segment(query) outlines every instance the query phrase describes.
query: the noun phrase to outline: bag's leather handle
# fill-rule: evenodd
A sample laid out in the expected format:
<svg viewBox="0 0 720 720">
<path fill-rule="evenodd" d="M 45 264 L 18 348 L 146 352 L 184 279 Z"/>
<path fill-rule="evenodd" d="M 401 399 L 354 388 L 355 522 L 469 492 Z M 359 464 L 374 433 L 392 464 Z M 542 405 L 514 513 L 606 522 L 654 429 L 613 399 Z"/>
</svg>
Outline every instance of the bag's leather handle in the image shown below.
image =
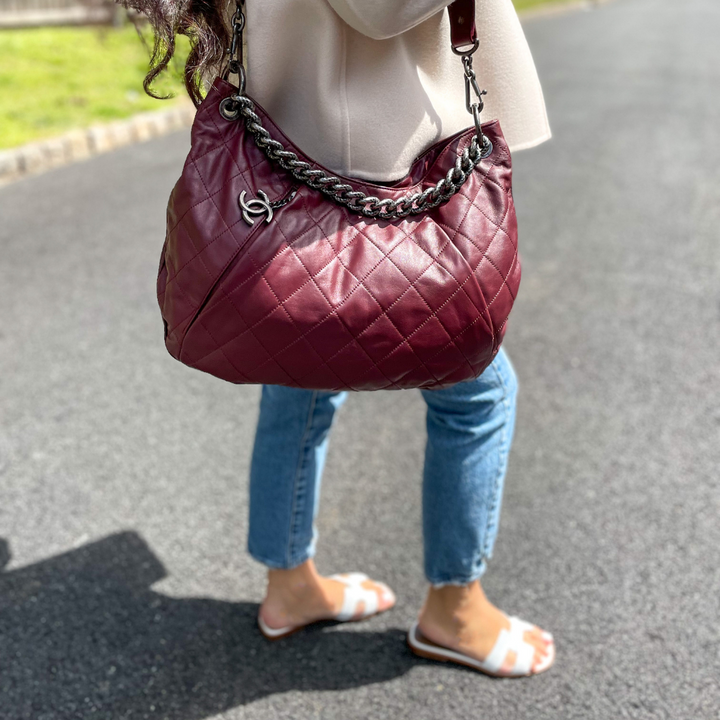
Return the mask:
<svg viewBox="0 0 720 720">
<path fill-rule="evenodd" d="M 463 54 L 469 51 L 474 51 L 478 44 L 475 21 L 475 0 L 456 0 L 448 6 L 448 10 L 450 18 L 451 34 L 451 42 L 453 50 L 458 54 Z"/>
</svg>

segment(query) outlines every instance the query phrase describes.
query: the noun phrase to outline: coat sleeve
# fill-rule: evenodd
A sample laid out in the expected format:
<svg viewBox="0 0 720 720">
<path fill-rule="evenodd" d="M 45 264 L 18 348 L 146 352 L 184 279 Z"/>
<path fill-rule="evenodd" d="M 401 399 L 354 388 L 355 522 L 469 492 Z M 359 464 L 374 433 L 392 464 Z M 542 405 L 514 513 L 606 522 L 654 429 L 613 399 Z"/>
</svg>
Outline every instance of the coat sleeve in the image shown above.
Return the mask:
<svg viewBox="0 0 720 720">
<path fill-rule="evenodd" d="M 452 0 L 327 0 L 335 12 L 349 25 L 357 31 L 371 38 L 381 40 L 396 36 L 416 26 L 451 4 Z"/>
</svg>

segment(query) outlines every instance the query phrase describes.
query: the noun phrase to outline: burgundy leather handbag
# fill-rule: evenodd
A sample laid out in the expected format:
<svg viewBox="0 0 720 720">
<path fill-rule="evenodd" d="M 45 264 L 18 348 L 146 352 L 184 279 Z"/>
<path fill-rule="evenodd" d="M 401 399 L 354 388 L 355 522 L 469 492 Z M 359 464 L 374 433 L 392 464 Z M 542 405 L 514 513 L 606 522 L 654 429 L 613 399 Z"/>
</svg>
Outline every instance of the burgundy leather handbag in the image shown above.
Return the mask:
<svg viewBox="0 0 720 720">
<path fill-rule="evenodd" d="M 472 66 L 472 54 L 477 48 L 474 0 L 456 0 L 450 7 L 452 49 L 460 56 L 465 74 L 466 104 L 475 121 L 470 128 L 434 145 L 416 160 L 407 176 L 394 184 L 382 185 L 336 176 L 306 156 L 276 127 L 263 109 L 245 94 L 245 72 L 242 59 L 243 1 L 238 0 L 229 65 L 213 85 L 199 109 L 192 130 L 192 149 L 168 203 L 167 226 L 157 285 L 168 351 L 181 362 L 233 383 L 265 383 L 324 390 L 363 390 L 443 387 L 479 376 L 498 352 L 520 280 L 516 219 L 511 190 L 511 158 L 498 121 L 479 125 L 482 97 Z M 229 75 L 238 75 L 239 88 L 226 81 Z"/>
</svg>

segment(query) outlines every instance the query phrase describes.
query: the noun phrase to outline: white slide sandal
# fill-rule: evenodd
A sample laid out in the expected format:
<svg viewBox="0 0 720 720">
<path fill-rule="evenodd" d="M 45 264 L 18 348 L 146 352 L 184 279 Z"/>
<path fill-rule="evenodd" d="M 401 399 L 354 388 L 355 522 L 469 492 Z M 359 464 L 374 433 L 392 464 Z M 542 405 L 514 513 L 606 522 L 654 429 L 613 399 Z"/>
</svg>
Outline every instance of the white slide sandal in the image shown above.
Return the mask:
<svg viewBox="0 0 720 720">
<path fill-rule="evenodd" d="M 370 579 L 367 575 L 358 572 L 333 575 L 328 578 L 345 584 L 343 603 L 339 612 L 333 617 L 326 618 L 325 620 L 344 622 L 357 621 L 365 619 L 377 613 L 379 597 L 377 591 L 362 587 L 362 583 Z M 259 614 L 257 620 L 260 631 L 267 639 L 276 640 L 286 637 L 306 627 L 306 625 L 290 626 L 279 628 L 272 628 L 265 623 Z M 383 600 L 389 601 L 394 600 L 394 595 L 388 586 L 381 582 L 371 581 L 380 587 Z M 359 612 L 360 602 L 364 603 L 363 610 Z"/>
<path fill-rule="evenodd" d="M 422 634 L 416 621 L 408 633 L 407 641 L 410 648 L 414 653 L 424 658 L 461 664 L 493 677 L 524 677 L 545 671 L 553 664 L 555 657 L 555 647 L 551 633 L 543 632 L 543 636 L 549 643 L 549 653 L 540 666 L 533 670 L 532 664 L 535 651 L 534 646 L 524 640 L 524 632 L 534 629 L 533 625 L 515 617 L 509 617 L 510 629 L 502 629 L 489 655 L 482 661 L 432 642 Z M 509 651 L 515 652 L 516 658 L 513 668 L 508 672 L 501 672 L 502 666 Z"/>
</svg>

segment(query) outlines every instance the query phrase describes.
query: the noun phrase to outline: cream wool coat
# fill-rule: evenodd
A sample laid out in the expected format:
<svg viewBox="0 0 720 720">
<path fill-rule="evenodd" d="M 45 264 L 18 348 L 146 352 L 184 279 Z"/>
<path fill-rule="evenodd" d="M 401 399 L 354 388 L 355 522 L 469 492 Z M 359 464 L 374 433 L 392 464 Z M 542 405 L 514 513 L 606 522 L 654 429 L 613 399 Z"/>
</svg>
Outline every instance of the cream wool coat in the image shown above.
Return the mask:
<svg viewBox="0 0 720 720">
<path fill-rule="evenodd" d="M 415 158 L 435 142 L 471 125 L 473 120 L 466 110 L 462 64 L 450 47 L 447 0 L 248 0 L 246 33 L 248 93 L 266 109 L 274 121 L 301 150 L 336 173 L 369 180 L 390 181 L 404 177 Z M 479 47 L 473 59 L 480 86 L 488 90 L 481 121 L 498 119 L 512 151 L 537 145 L 551 137 L 544 102 L 533 60 L 511 0 L 476 0 Z"/>
</svg>

